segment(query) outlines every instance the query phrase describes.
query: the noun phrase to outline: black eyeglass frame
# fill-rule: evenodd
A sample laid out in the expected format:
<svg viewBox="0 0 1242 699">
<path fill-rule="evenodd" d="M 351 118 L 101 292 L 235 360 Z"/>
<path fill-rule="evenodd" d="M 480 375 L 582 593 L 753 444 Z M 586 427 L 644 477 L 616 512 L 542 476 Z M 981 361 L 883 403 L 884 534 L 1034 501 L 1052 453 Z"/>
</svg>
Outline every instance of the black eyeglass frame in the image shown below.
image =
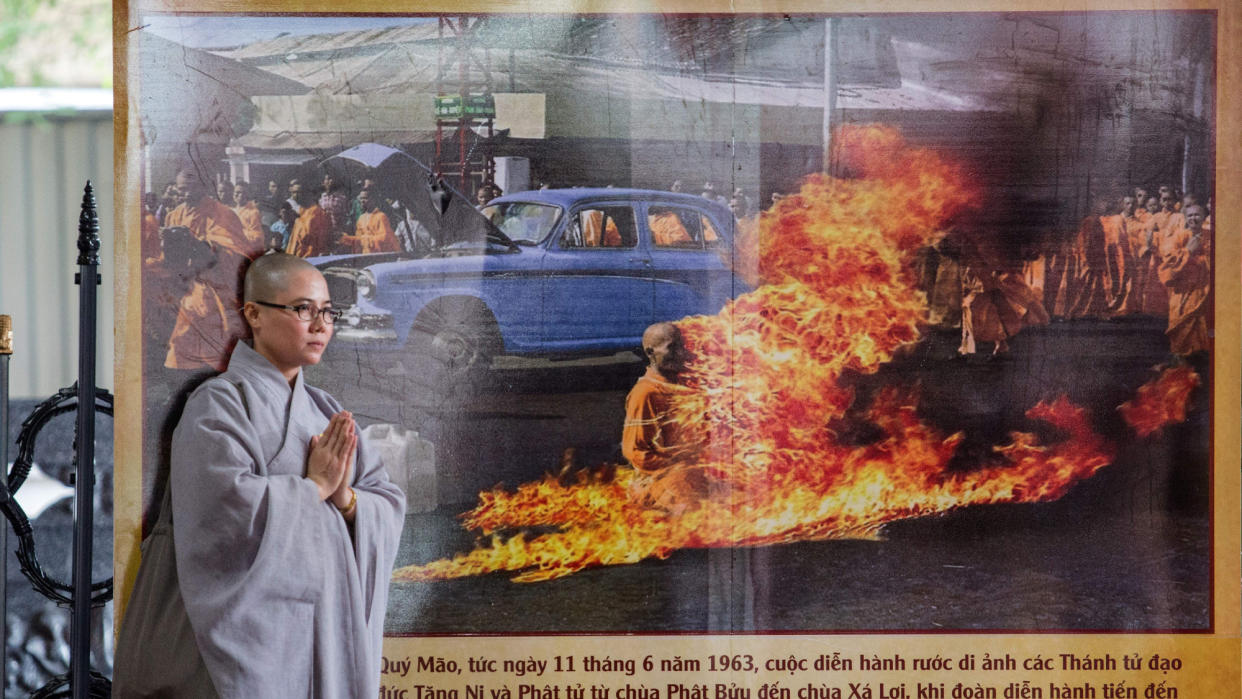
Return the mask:
<svg viewBox="0 0 1242 699">
<path fill-rule="evenodd" d="M 300 304 L 295 306 L 283 304 L 279 304 L 255 300 L 255 304 L 271 308 L 290 310 L 294 312 L 298 319 L 303 322 L 312 322 L 317 314 L 321 321 L 328 325 L 334 325 L 336 321 L 342 317 L 344 311 L 330 307 L 318 308 L 316 314 L 311 314 L 311 304 Z M 304 313 L 310 317 L 302 317 Z"/>
</svg>

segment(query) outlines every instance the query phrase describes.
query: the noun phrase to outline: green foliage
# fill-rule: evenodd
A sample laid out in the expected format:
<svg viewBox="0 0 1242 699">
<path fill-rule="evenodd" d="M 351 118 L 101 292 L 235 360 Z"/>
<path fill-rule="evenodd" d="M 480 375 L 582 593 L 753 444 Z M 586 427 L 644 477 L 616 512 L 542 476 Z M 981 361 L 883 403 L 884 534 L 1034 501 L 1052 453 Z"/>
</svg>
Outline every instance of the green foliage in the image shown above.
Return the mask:
<svg viewBox="0 0 1242 699">
<path fill-rule="evenodd" d="M 0 87 L 26 86 L 31 87 L 58 86 L 105 86 L 111 83 L 111 3 L 107 0 L 0 0 Z"/>
<path fill-rule="evenodd" d="M 0 86 L 10 86 L 14 84 L 16 75 L 11 67 L 13 53 L 22 38 L 38 27 L 33 17 L 36 9 L 43 3 L 38 0 L 0 0 L 0 17 L 4 17 L 0 22 Z M 46 5 L 54 6 L 58 0 L 47 0 Z"/>
</svg>

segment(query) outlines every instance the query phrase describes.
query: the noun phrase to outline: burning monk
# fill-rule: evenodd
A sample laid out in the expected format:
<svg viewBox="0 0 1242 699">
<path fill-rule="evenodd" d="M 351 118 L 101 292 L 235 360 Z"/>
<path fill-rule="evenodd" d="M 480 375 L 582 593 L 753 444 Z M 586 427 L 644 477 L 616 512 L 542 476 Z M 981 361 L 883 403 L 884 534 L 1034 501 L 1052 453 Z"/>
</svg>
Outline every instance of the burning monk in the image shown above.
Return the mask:
<svg viewBox="0 0 1242 699">
<path fill-rule="evenodd" d="M 669 417 L 669 408 L 678 393 L 690 390 L 677 384 L 677 379 L 684 368 L 684 346 L 681 332 L 674 324 L 665 322 L 648 327 L 642 337 L 643 351 L 649 362 L 647 369 L 627 396 L 626 413 L 622 436 L 622 453 L 637 472 L 631 488 L 631 497 L 642 504 L 679 513 L 708 497 L 720 481 L 695 464 L 703 445 L 689 439 L 685 430 Z"/>
</svg>

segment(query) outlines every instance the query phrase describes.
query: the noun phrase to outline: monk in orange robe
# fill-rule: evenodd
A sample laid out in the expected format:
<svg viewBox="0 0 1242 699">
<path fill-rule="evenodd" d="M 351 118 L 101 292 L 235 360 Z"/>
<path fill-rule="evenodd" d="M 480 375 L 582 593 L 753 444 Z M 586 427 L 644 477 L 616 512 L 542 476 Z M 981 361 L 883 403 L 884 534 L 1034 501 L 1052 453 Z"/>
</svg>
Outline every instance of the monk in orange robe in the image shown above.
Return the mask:
<svg viewBox="0 0 1242 699">
<path fill-rule="evenodd" d="M 1167 333 L 1172 353 L 1183 355 L 1210 349 L 1210 322 L 1211 238 L 1203 228 L 1206 213 L 1199 204 L 1192 204 L 1184 209 L 1185 225 L 1163 237 L 1158 251 L 1160 260 L 1158 268 L 1159 280 L 1167 286 L 1169 302 Z"/>
<path fill-rule="evenodd" d="M 649 216 L 648 223 L 655 245 L 662 247 L 683 247 L 694 243 L 694 241 L 677 214 L 671 211 L 661 211 Z"/>
<path fill-rule="evenodd" d="M 304 189 L 298 192 L 298 202 L 302 208 L 293 228 L 285 252 L 302 257 L 309 257 L 330 254 L 332 227 L 329 215 L 319 205 L 314 192 Z"/>
<path fill-rule="evenodd" d="M 193 169 L 182 169 L 176 176 L 176 185 L 184 196 L 184 201 L 172 210 L 165 219 L 164 227 L 188 227 L 197 239 L 206 241 L 214 247 L 222 247 L 244 256 L 261 252 L 261 243 L 248 245 L 248 239 L 244 233 L 241 221 L 229 207 L 207 195 L 206 189 Z"/>
<path fill-rule="evenodd" d="M 210 244 L 189 234 L 182 228 L 168 229 L 164 242 L 164 259 L 172 283 L 189 284 L 178 304 L 175 322 L 169 341 L 164 366 L 173 369 L 192 370 L 209 368 L 222 372 L 227 366 L 229 356 L 235 343 L 245 333 L 235 299 L 231 299 L 221 293 L 207 273 L 218 263 L 217 253 Z"/>
<path fill-rule="evenodd" d="M 1023 269 L 977 273 L 973 268 L 966 268 L 967 285 L 964 290 L 962 305 L 962 341 L 959 354 L 972 354 L 977 350 L 976 342 L 994 342 L 993 354 L 999 355 L 1009 351 L 1008 340 L 1028 325 L 1045 325 L 1050 319 L 1041 301 L 1042 291 L 1031 288 L 1026 282 Z"/>
<path fill-rule="evenodd" d="M 1071 301 L 1066 313 L 1070 317 L 1093 317 L 1105 315 L 1110 305 L 1107 251 L 1107 235 L 1104 224 L 1109 208 L 1106 201 L 1096 201 L 1092 214 L 1083 219 L 1080 225 L 1074 247 L 1078 260 Z"/>
<path fill-rule="evenodd" d="M 1143 230 L 1142 241 L 1135 251 L 1136 263 L 1136 277 L 1134 286 L 1135 302 L 1132 306 L 1135 312 L 1162 317 L 1166 317 L 1168 312 L 1168 302 L 1167 291 L 1158 278 L 1159 252 L 1161 239 L 1170 232 L 1170 219 L 1174 212 L 1171 194 L 1166 192 L 1158 202 L 1155 197 L 1149 198 L 1147 207 L 1150 212 Z"/>
<path fill-rule="evenodd" d="M 721 487 L 721 480 L 693 462 L 702 450 L 702 445 L 688 439 L 688 435 L 669 416 L 669 408 L 678 393 L 690 390 L 677 384 L 677 378 L 684 368 L 684 347 L 680 330 L 672 323 L 656 323 L 644 332 L 642 343 L 649 365 L 627 397 L 625 421 L 622 434 L 622 453 L 638 473 L 631 486 L 630 497 L 644 505 L 666 510 L 674 514 L 693 507 Z"/>
<path fill-rule="evenodd" d="M 1081 283 L 1082 254 L 1077 246 L 1080 241 L 1078 235 L 1068 236 L 1058 231 L 1049 241 L 1045 249 L 1045 280 L 1043 304 L 1053 316 L 1061 318 L 1068 317 Z"/>
<path fill-rule="evenodd" d="M 1126 251 L 1128 247 L 1125 224 L 1125 213 L 1128 209 L 1133 212 L 1133 199 L 1127 196 L 1120 200 L 1120 211 L 1101 216 L 1101 224 L 1104 233 L 1105 259 L 1105 279 L 1108 298 L 1108 309 L 1114 312 L 1125 299 L 1124 286 L 1126 271 Z"/>
<path fill-rule="evenodd" d="M 211 338 L 193 346 L 185 341 L 170 342 L 170 351 L 164 365 L 170 368 L 188 368 L 223 367 L 219 362 L 227 362 L 233 340 L 246 333 L 240 319 L 241 279 L 249 260 L 263 253 L 262 241 L 256 243 L 245 235 L 240 219 L 229 207 L 208 195 L 207 188 L 192 167 L 180 169 L 174 181 L 184 201 L 171 211 L 165 219 L 165 237 L 171 228 L 185 227 L 195 240 L 206 243 L 214 261 L 195 273 L 194 277 L 197 281 L 210 286 L 212 294 L 202 294 L 220 299 L 220 307 L 206 302 L 196 309 L 205 313 L 218 313 L 208 321 L 200 317 L 196 333 Z M 164 244 L 164 257 L 168 256 L 169 242 L 166 237 Z M 168 270 L 173 276 L 181 273 L 175 265 Z M 179 333 L 174 326 L 174 338 Z M 222 337 L 223 331 L 231 334 Z"/>
<path fill-rule="evenodd" d="M 615 220 L 609 216 L 605 224 L 605 212 L 597 210 L 588 210 L 581 213 L 583 233 L 583 243 L 585 247 L 622 247 L 623 241 Z"/>
<path fill-rule="evenodd" d="M 1199 204 L 1198 198 L 1193 194 L 1187 194 L 1180 198 L 1175 191 L 1170 190 L 1170 195 L 1174 201 L 1172 214 L 1169 216 L 1166 229 L 1169 232 L 1175 231 L 1185 227 L 1186 223 L 1184 213 L 1186 208 L 1191 205 Z"/>
<path fill-rule="evenodd" d="M 1128 314 L 1137 312 L 1140 283 L 1140 263 L 1137 253 L 1144 241 L 1144 231 L 1150 216 L 1135 197 L 1125 197 L 1122 202 L 1122 212 L 1120 216 L 1122 235 L 1118 244 L 1118 251 L 1122 272 L 1121 285 L 1114 295 L 1114 312 L 1118 314 Z"/>
<path fill-rule="evenodd" d="M 1009 260 L 992 246 L 983 235 L 976 233 L 972 235 L 955 234 L 949 244 L 961 252 L 961 271 L 963 286 L 961 305 L 961 322 L 962 338 L 958 353 L 963 355 L 976 353 L 978 342 L 993 342 L 993 354 L 999 355 L 1009 351 L 1008 340 L 1027 326 L 1048 324 L 1050 318 L 1042 302 L 1043 288 L 1035 289 L 1027 281 L 1028 270 L 1021 260 Z"/>
<path fill-rule="evenodd" d="M 240 297 L 240 283 L 246 262 L 263 253 L 262 239 L 253 240 L 245 234 L 241 221 L 230 208 L 208 195 L 205 187 L 193 169 L 185 168 L 178 172 L 175 181 L 179 190 L 184 193 L 185 201 L 168 213 L 164 227 L 188 227 L 195 238 L 209 243 L 219 259 L 211 269 L 211 282 L 223 292 L 232 292 L 231 296 Z"/>
<path fill-rule="evenodd" d="M 1152 231 L 1171 230 L 1172 226 L 1170 224 L 1172 217 L 1178 213 L 1174 196 L 1167 188 L 1162 187 L 1158 205 L 1153 209 L 1152 217 L 1149 221 L 1149 229 Z"/>
<path fill-rule="evenodd" d="M 357 219 L 354 235 L 345 235 L 340 238 L 340 245 L 350 252 L 363 254 L 383 252 L 396 252 L 401 249 L 388 218 L 379 208 L 379 199 L 371 189 L 363 189 L 357 197 L 363 212 Z"/>
<path fill-rule="evenodd" d="M 265 232 L 262 222 L 262 214 L 255 199 L 248 183 L 240 180 L 233 188 L 233 210 L 238 216 L 241 222 L 248 246 L 265 248 Z"/>
</svg>

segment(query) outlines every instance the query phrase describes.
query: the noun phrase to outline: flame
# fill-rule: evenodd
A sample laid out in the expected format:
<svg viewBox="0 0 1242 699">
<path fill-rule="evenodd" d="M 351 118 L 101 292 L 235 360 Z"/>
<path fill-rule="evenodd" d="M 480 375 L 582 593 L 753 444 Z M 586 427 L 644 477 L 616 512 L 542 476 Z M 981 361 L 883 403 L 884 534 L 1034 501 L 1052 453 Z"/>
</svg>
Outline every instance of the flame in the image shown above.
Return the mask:
<svg viewBox="0 0 1242 699">
<path fill-rule="evenodd" d="M 1160 430 L 1166 425 L 1185 421 L 1187 408 L 1192 391 L 1201 383 L 1200 377 L 1188 365 L 1170 368 L 1164 368 L 1158 376 L 1138 389 L 1134 398 L 1118 407 L 1123 417 L 1139 437 L 1146 437 Z"/>
<path fill-rule="evenodd" d="M 910 147 L 893 128 L 847 126 L 837 136 L 839 159 L 851 180 L 812 174 L 798 193 L 782 199 L 742 233 L 742 249 L 758 250 L 758 259 L 743 260 L 763 283 L 754 292 L 738 297 L 715 316 L 679 320 L 690 358 L 681 382 L 692 390 L 676 393 L 669 415 L 687 442 L 703 445 L 696 462 L 672 474 L 710 484 L 707 491 L 687 489 L 673 512 L 645 506 L 631 494 L 640 476 L 625 468 L 603 475 L 585 474 L 571 484 L 550 476 L 509 491 L 482 492 L 478 506 L 463 515 L 464 525 L 489 537 L 468 554 L 396 570 L 395 581 L 435 580 L 500 571 L 517 572 L 516 582 L 558 578 L 588 567 L 631 563 L 690 547 L 752 546 L 797 541 L 878 536 L 885 523 L 980 504 L 1053 500 L 1112 461 L 1114 449 L 1094 432 L 1084 411 L 1063 398 L 1033 406 L 1026 416 L 1052 425 L 1067 438 L 1044 445 L 1031 433 L 1013 432 L 985 466 L 967 470 L 948 468 L 964 436 L 939 432 L 916 415 L 917 395 L 892 388 L 881 390 L 864 413 L 850 416 L 855 392 L 840 380 L 846 372 L 873 373 L 901 347 L 918 340 L 927 305 L 912 272 L 913 253 L 939 236 L 943 225 L 978 200 L 959 167 L 931 151 Z M 844 420 L 868 426 L 872 437 L 860 447 L 833 431 Z"/>
</svg>

